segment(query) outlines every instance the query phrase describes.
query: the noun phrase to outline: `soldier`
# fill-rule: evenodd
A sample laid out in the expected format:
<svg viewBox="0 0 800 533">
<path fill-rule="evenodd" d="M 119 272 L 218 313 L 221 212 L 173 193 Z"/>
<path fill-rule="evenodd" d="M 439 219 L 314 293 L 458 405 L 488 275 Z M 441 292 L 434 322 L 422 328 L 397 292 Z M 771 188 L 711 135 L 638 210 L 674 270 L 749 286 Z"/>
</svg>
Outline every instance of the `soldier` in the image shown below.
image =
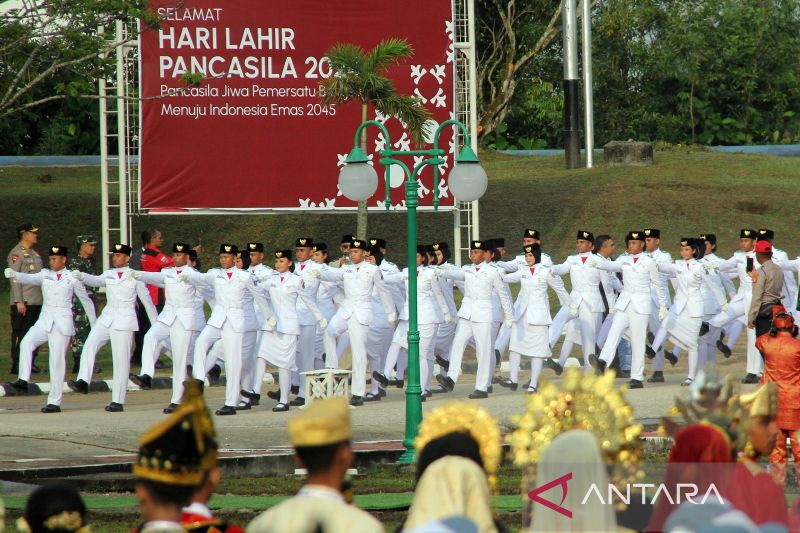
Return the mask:
<svg viewBox="0 0 800 533">
<path fill-rule="evenodd" d="M 470 252 L 471 265 L 464 266 L 460 269 L 455 268 L 444 271 L 438 271 L 437 276 L 464 282 L 464 295 L 458 314 L 458 322 L 452 346 L 447 373 L 437 375 L 437 382 L 451 393 L 461 371 L 461 362 L 468 340 L 474 336 L 478 366 L 475 390 L 468 396 L 472 399 L 488 398 L 488 386 L 491 378 L 492 352 L 492 324 L 493 320 L 492 299 L 495 294 L 499 296 L 506 324 L 510 328 L 513 323 L 514 314 L 511 300 L 506 291 L 497 268 L 488 265 L 491 255 L 483 241 L 472 241 Z"/>
<path fill-rule="evenodd" d="M 27 392 L 30 376 L 34 349 L 48 341 L 50 361 L 50 389 L 47 405 L 40 410 L 44 413 L 61 412 L 60 408 L 66 367 L 66 353 L 70 337 L 75 332 L 72 314 L 72 303 L 73 295 L 78 298 L 85 311 L 85 316 L 92 327 L 95 321 L 95 309 L 82 284 L 70 277 L 65 269 L 67 261 L 67 248 L 62 246 L 52 246 L 49 250 L 49 268 L 33 274 L 18 272 L 10 268 L 5 269 L 5 276 L 19 284 L 26 285 L 30 284 L 42 287 L 44 302 L 43 311 L 37 321 L 29 330 L 23 338 L 20 347 L 21 358 L 19 379 L 10 386 L 22 392 Z"/>
<path fill-rule="evenodd" d="M 174 412 L 183 394 L 183 384 L 186 378 L 186 368 L 193 345 L 205 324 L 205 317 L 203 308 L 204 300 L 198 289 L 194 285 L 178 281 L 178 276 L 185 271 L 196 271 L 189 265 L 191 245 L 178 242 L 173 244 L 173 254 L 172 261 L 175 266 L 166 268 L 159 272 L 144 272 L 134 271 L 134 277 L 146 283 L 164 289 L 165 305 L 162 311 L 145 336 L 142 357 L 143 361 L 141 375 L 131 375 L 129 379 L 144 389 L 150 389 L 155 370 L 156 350 L 160 342 L 169 341 L 171 347 L 173 363 L 172 383 L 173 393 L 170 403 L 163 411 L 166 415 Z"/>
<path fill-rule="evenodd" d="M 376 290 L 390 322 L 395 322 L 397 318 L 390 295 L 386 290 L 379 268 L 365 261 L 366 241 L 354 239 L 349 254 L 349 261 L 340 268 L 331 268 L 323 270 L 312 270 L 304 276 L 318 277 L 322 280 L 342 283 L 344 295 L 341 306 L 327 326 L 324 336 L 326 364 L 329 368 L 336 368 L 338 364 L 336 348 L 336 338 L 348 332 L 352 355 L 352 392 L 351 405 L 358 406 L 363 405 L 363 399 L 365 395 L 367 354 L 366 345 L 369 328 L 373 318 L 372 307 L 372 292 Z"/>
<path fill-rule="evenodd" d="M 764 240 L 772 244 L 773 254 L 772 260 L 784 270 L 784 291 L 783 304 L 786 309 L 792 309 L 796 306 L 798 299 L 798 285 L 792 268 L 785 264 L 789 262 L 788 254 L 784 251 L 774 246 L 775 232 L 770 229 L 758 229 L 758 240 Z"/>
<path fill-rule="evenodd" d="M 614 261 L 587 261 L 588 265 L 612 272 L 622 272 L 624 289 L 615 302 L 616 312 L 606 341 L 599 356 L 590 357 L 590 362 L 601 374 L 615 358 L 618 344 L 623 332 L 627 331 L 632 350 L 632 362 L 630 388 L 643 388 L 644 364 L 648 322 L 653 306 L 651 291 L 655 288 L 659 306 L 658 317 L 661 322 L 667 315 L 667 303 L 655 260 L 643 253 L 645 242 L 644 232 L 632 231 L 625 236 L 629 254 L 621 256 Z"/>
<path fill-rule="evenodd" d="M 144 307 L 150 323 L 154 323 L 157 318 L 157 312 L 144 283 L 136 281 L 129 266 L 131 247 L 125 244 L 117 243 L 112 246 L 112 268 L 97 276 L 76 271 L 70 272 L 74 278 L 83 281 L 85 285 L 106 288 L 107 303 L 86 341 L 81 356 L 78 379 L 66 382 L 71 390 L 87 395 L 97 353 L 110 339 L 113 359 L 113 373 L 112 402 L 104 408 L 109 412 L 122 412 L 127 390 L 133 334 L 139 327 L 136 317 L 135 304 L 137 297 Z"/>
<path fill-rule="evenodd" d="M 94 275 L 98 274 L 96 261 L 94 255 L 96 249 L 97 241 L 93 235 L 80 235 L 75 238 L 78 249 L 78 254 L 69 259 L 68 269 Z M 84 312 L 83 307 L 76 296 L 73 301 L 73 312 L 75 332 L 70 343 L 74 363 L 71 373 L 78 374 L 81 351 L 90 332 L 90 324 L 87 316 Z M 96 300 L 97 288 L 91 287 L 86 290 L 89 297 L 96 308 Z M 102 369 L 95 367 L 94 372 L 99 373 Z"/>
<path fill-rule="evenodd" d="M 352 531 L 362 533 L 376 533 L 384 531 L 382 525 L 369 514 L 346 502 L 341 492 L 344 477 L 352 462 L 353 454 L 350 442 L 352 437 L 349 408 L 344 398 L 315 401 L 288 422 L 289 435 L 298 463 L 307 470 L 307 481 L 297 495 L 273 507 L 256 517 L 247 527 L 247 533 L 261 533 L 303 531 Z"/>
<path fill-rule="evenodd" d="M 240 398 L 243 359 L 250 356 L 255 348 L 256 332 L 259 326 L 254 312 L 254 298 L 264 298 L 256 288 L 253 276 L 249 272 L 238 269 L 234 266 L 238 246 L 224 242 L 219 248 L 219 260 L 220 268 L 213 268 L 203 274 L 191 271 L 185 271 L 178 275 L 178 280 L 184 280 L 194 285 L 211 287 L 214 291 L 214 306 L 211 315 L 196 341 L 194 352 L 193 377 L 202 382 L 208 370 L 206 366 L 208 352 L 214 343 L 221 338 L 226 372 L 226 394 L 224 406 L 215 412 L 218 416 L 235 415 Z M 267 305 L 262 301 L 262 311 L 268 309 Z"/>
<path fill-rule="evenodd" d="M 42 299 L 41 287 L 34 285 L 23 286 L 12 282 L 10 293 L 11 341 L 11 374 L 18 374 L 18 368 L 21 340 L 30 328 L 38 319 L 41 311 Z M 39 229 L 28 223 L 17 227 L 16 232 L 19 242 L 10 252 L 7 258 L 7 267 L 17 272 L 32 274 L 40 272 L 43 266 L 42 259 L 33 247 L 37 242 Z M 32 373 L 39 373 L 40 369 L 35 365 L 36 352 L 34 353 L 34 360 L 32 364 Z"/>
</svg>

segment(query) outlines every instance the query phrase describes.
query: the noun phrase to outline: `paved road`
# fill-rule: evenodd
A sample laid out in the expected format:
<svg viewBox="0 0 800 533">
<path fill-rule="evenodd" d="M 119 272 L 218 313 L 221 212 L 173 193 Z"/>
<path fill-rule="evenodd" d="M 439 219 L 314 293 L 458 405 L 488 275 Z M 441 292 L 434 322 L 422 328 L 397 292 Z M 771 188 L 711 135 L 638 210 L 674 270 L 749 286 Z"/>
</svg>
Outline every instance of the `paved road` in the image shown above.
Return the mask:
<svg viewBox="0 0 800 533">
<path fill-rule="evenodd" d="M 56 461 L 97 456 L 136 453 L 139 436 L 152 424 L 163 417 L 161 410 L 169 401 L 169 390 L 153 390 L 129 392 L 124 413 L 107 413 L 102 409 L 110 400 L 110 393 L 92 393 L 88 395 L 65 394 L 62 413 L 47 415 L 38 412 L 45 400 L 45 396 L 11 397 L 0 398 L 0 456 L 5 461 L 51 459 Z M 235 450 L 260 449 L 288 444 L 286 421 L 296 410 L 285 413 L 271 413 L 273 402 L 264 396 L 265 404 L 234 416 L 214 417 L 222 448 Z M 400 389 L 390 389 L 388 399 L 352 410 L 354 441 L 398 440 L 403 438 L 405 416 L 404 395 Z M 666 370 L 667 383 L 654 385 L 646 384 L 645 389 L 628 391 L 628 397 L 633 405 L 636 418 L 642 420 L 655 420 L 666 411 L 678 392 L 686 371 L 686 361 L 680 361 L 676 367 Z M 478 401 L 500 419 L 508 422 L 508 416 L 523 411 L 526 394 L 520 391 L 514 392 L 495 386 L 495 393 L 488 399 Z M 423 405 L 425 411 L 452 399 L 463 400 L 472 389 L 474 376 L 465 374 L 453 393 L 435 396 Z M 720 359 L 720 371 L 739 377 L 744 366 L 743 358 L 735 356 L 729 360 Z M 211 387 L 206 390 L 206 396 L 212 411 L 223 404 L 224 387 Z M 545 371 L 546 377 L 553 377 L 551 372 Z M 523 372 L 522 377 L 527 378 L 529 373 Z M 617 380 L 621 385 L 627 380 Z"/>
</svg>

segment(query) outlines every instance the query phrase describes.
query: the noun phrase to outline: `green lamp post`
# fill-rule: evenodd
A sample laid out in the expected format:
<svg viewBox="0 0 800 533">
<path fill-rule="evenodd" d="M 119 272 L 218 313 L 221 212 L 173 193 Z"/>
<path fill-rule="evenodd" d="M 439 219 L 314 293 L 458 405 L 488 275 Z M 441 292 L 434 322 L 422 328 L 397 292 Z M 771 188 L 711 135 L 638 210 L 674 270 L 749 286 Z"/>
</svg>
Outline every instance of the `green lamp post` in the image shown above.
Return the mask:
<svg viewBox="0 0 800 533">
<path fill-rule="evenodd" d="M 440 135 L 444 128 L 456 126 L 462 130 L 466 141 L 450 173 L 448 180 L 451 192 L 457 201 L 475 201 L 484 195 L 488 184 L 487 176 L 470 144 L 469 134 L 464 124 L 455 120 L 449 120 L 440 124 L 433 135 L 433 147 L 428 150 L 399 150 L 385 149 L 380 151 L 380 163 L 385 167 L 385 205 L 387 212 L 391 206 L 389 169 L 391 165 L 399 165 L 407 178 L 405 182 L 408 236 L 407 251 L 409 274 L 416 266 L 418 186 L 417 176 L 425 165 L 433 166 L 434 179 L 433 186 L 433 208 L 438 211 L 438 166 L 444 163 L 445 151 L 439 148 Z M 402 463 L 414 463 L 414 443 L 422 417 L 421 392 L 419 365 L 419 333 L 417 319 L 417 276 L 408 275 L 408 296 L 409 322 L 407 338 L 408 346 L 408 385 L 406 389 L 406 420 L 404 444 L 406 451 L 400 459 Z M 354 201 L 363 201 L 372 197 L 377 189 L 378 181 L 377 171 L 368 163 L 367 155 L 359 146 L 361 131 L 368 126 L 375 126 L 381 130 L 385 139 L 385 146 L 392 147 L 387 129 L 379 122 L 372 120 L 361 124 L 356 131 L 353 148 L 339 174 L 339 187 L 344 196 Z M 415 156 L 426 156 L 412 170 L 395 156 Z"/>
</svg>

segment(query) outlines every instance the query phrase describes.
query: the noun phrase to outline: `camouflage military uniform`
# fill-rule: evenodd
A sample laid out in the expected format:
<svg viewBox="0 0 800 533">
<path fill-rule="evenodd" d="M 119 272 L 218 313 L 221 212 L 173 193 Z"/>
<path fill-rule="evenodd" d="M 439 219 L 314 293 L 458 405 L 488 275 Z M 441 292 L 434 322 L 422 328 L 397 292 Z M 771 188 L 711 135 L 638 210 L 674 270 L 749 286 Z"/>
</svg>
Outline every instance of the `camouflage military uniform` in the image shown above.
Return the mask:
<svg viewBox="0 0 800 533">
<path fill-rule="evenodd" d="M 85 341 L 90 332 L 90 327 L 89 320 L 83 308 L 75 296 L 73 299 L 73 312 L 75 327 L 75 334 L 72 338 L 70 346 L 75 360 L 78 361 Z M 98 273 L 94 257 L 83 258 L 77 255 L 69 259 L 68 270 L 76 270 L 94 275 Z M 96 307 L 96 295 L 99 288 L 87 287 L 86 288 L 90 298 Z"/>
</svg>

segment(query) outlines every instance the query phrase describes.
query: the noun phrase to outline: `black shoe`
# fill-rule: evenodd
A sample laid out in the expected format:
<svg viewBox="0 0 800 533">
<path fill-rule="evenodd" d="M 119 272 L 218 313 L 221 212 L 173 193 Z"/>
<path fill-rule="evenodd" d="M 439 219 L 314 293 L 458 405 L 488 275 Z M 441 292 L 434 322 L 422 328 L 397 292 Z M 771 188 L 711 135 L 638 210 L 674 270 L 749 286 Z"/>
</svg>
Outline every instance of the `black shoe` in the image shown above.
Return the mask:
<svg viewBox="0 0 800 533">
<path fill-rule="evenodd" d="M 482 391 L 477 389 L 468 395 L 469 400 L 470 399 L 484 399 L 488 398 L 488 392 L 486 391 Z"/>
<path fill-rule="evenodd" d="M 253 407 L 249 401 L 241 400 L 237 405 L 235 408 L 236 411 L 249 410 Z"/>
<path fill-rule="evenodd" d="M 653 333 L 652 332 L 648 332 L 647 335 L 647 344 L 652 344 L 655 338 Z"/>
<path fill-rule="evenodd" d="M 364 399 L 360 396 L 352 396 L 350 400 L 349 404 L 354 407 L 363 406 L 364 402 Z"/>
<path fill-rule="evenodd" d="M 372 402 L 379 401 L 382 399 L 381 398 L 380 394 L 374 394 L 370 392 L 363 397 L 363 401 L 366 402 Z"/>
<path fill-rule="evenodd" d="M 505 379 L 499 376 L 493 376 L 491 380 L 491 383 L 494 384 L 499 384 Z"/>
<path fill-rule="evenodd" d="M 446 388 L 440 385 L 439 386 L 432 388 L 430 392 L 433 394 L 438 394 L 445 393 L 449 392 Z"/>
<path fill-rule="evenodd" d="M 219 384 L 221 373 L 221 367 L 216 364 L 208 371 L 208 377 L 210 385 L 214 386 Z"/>
<path fill-rule="evenodd" d="M 606 369 L 606 362 L 598 357 L 594 354 L 589 354 L 589 361 L 592 367 L 596 368 L 596 374 L 600 375 L 604 374 Z"/>
<path fill-rule="evenodd" d="M 729 358 L 732 354 L 732 352 L 730 348 L 724 343 L 720 340 L 716 342 L 716 345 L 719 351 L 723 354 L 725 358 Z"/>
<path fill-rule="evenodd" d="M 749 373 L 741 380 L 741 383 L 746 384 L 753 384 L 758 383 L 759 379 L 758 378 L 755 374 Z"/>
<path fill-rule="evenodd" d="M 143 390 L 151 390 L 152 380 L 151 376 L 145 374 L 141 375 L 130 374 L 129 379 Z"/>
<path fill-rule="evenodd" d="M 620 370 L 617 375 L 617 378 L 622 378 L 629 379 L 631 374 L 629 370 Z"/>
<path fill-rule="evenodd" d="M 453 380 L 447 376 L 439 373 L 436 377 L 438 383 L 448 392 L 452 392 L 454 388 L 455 384 Z"/>
<path fill-rule="evenodd" d="M 647 382 L 654 383 L 661 383 L 665 382 L 664 376 L 663 375 L 663 371 L 654 371 L 652 375 L 648 378 L 647 377 Z M 631 380 L 632 382 L 635 381 L 639 381 L 637 380 Z"/>
<path fill-rule="evenodd" d="M 278 401 L 280 400 L 280 390 L 276 390 L 278 391 L 269 391 L 266 393 L 269 398 L 273 400 Z"/>
<path fill-rule="evenodd" d="M 537 391 L 537 387 L 532 387 L 528 386 L 525 392 L 528 394 L 535 394 Z"/>
<path fill-rule="evenodd" d="M 387 395 L 386 389 L 379 387 L 378 392 L 379 390 L 378 394 L 382 397 L 386 397 Z"/>
<path fill-rule="evenodd" d="M 698 336 L 703 336 L 709 332 L 710 330 L 710 325 L 706 322 L 702 322 L 701 325 Z"/>
<path fill-rule="evenodd" d="M 68 380 L 67 383 L 68 387 L 74 392 L 84 394 L 88 394 L 89 390 L 89 384 L 83 380 L 80 379 L 76 380 Z"/>
<path fill-rule="evenodd" d="M 292 385 L 290 389 L 290 394 L 295 395 L 299 394 L 299 385 Z"/>
<path fill-rule="evenodd" d="M 289 410 L 290 408 L 289 404 L 279 403 L 271 409 L 274 412 L 284 412 Z"/>
<path fill-rule="evenodd" d="M 299 396 L 289 402 L 289 405 L 293 407 L 297 407 L 304 406 L 306 403 L 305 398 Z"/>
<path fill-rule="evenodd" d="M 495 355 L 496 363 L 496 367 L 500 366 L 501 362 L 502 356 L 501 352 L 499 350 L 495 349 Z"/>
<path fill-rule="evenodd" d="M 517 383 L 513 382 L 509 379 L 501 379 L 499 383 L 498 384 L 504 388 L 508 388 L 513 391 L 516 391 L 518 387 Z"/>
<path fill-rule="evenodd" d="M 156 369 L 162 369 L 166 366 L 160 359 L 155 362 L 154 367 Z"/>
<path fill-rule="evenodd" d="M 31 373 L 36 374 L 38 374 L 42 372 L 42 371 L 39 367 L 34 364 L 33 364 L 31 368 Z"/>
<path fill-rule="evenodd" d="M 678 357 L 674 355 L 675 354 L 670 351 L 666 351 L 666 349 L 664 353 L 665 355 L 665 359 L 670 362 L 670 363 L 673 367 L 678 361 Z"/>
<path fill-rule="evenodd" d="M 237 414 L 237 411 L 235 407 L 231 406 L 224 405 L 223 407 L 215 411 L 215 414 L 219 416 L 224 416 L 233 415 Z"/>
<path fill-rule="evenodd" d="M 440 355 L 436 355 L 435 357 L 435 361 L 440 367 L 446 371 L 449 370 L 449 361 L 444 359 Z"/>
<path fill-rule="evenodd" d="M 653 359 L 656 355 L 656 353 L 654 349 L 648 343 L 645 348 L 646 356 L 649 359 Z"/>
<path fill-rule="evenodd" d="M 628 388 L 631 389 L 641 389 L 643 388 L 643 384 L 640 380 L 632 379 L 629 381 Z"/>
<path fill-rule="evenodd" d="M 60 406 L 52 404 L 48 404 L 39 410 L 43 413 L 57 413 L 61 412 L 61 410 Z"/>
<path fill-rule="evenodd" d="M 554 371 L 557 376 L 562 375 L 563 371 L 563 366 L 556 361 L 550 358 L 546 358 L 544 362 L 544 366 Z"/>
<path fill-rule="evenodd" d="M 245 397 L 249 400 L 251 405 L 254 406 L 259 405 L 260 401 L 260 395 L 252 391 L 240 390 L 240 394 Z"/>
<path fill-rule="evenodd" d="M 423 394 L 421 394 L 420 399 L 420 401 L 424 403 L 425 402 L 427 401 L 427 397 Z"/>
<path fill-rule="evenodd" d="M 179 404 L 171 403 L 161 411 L 165 414 L 170 414 L 174 412 L 179 406 Z"/>
<path fill-rule="evenodd" d="M 404 384 L 404 380 L 400 379 L 389 380 L 389 384 L 394 386 L 397 388 L 403 388 Z"/>
<path fill-rule="evenodd" d="M 383 374 L 377 371 L 373 371 L 372 374 L 373 379 L 375 379 L 381 386 L 386 387 L 389 385 L 389 381 L 387 377 Z"/>
<path fill-rule="evenodd" d="M 12 388 L 19 393 L 23 393 L 27 394 L 29 390 L 29 385 L 27 381 L 20 379 L 15 380 L 17 381 L 6 383 L 6 385 Z"/>
<path fill-rule="evenodd" d="M 432 392 L 429 390 L 425 390 L 422 394 L 423 397 L 426 398 L 432 397 Z"/>
<path fill-rule="evenodd" d="M 493 386 L 491 385 L 489 385 L 486 392 L 489 393 L 493 393 Z"/>
<path fill-rule="evenodd" d="M 117 402 L 112 402 L 105 407 L 105 411 L 110 412 L 123 412 L 124 409 L 122 404 L 116 403 Z"/>
</svg>

